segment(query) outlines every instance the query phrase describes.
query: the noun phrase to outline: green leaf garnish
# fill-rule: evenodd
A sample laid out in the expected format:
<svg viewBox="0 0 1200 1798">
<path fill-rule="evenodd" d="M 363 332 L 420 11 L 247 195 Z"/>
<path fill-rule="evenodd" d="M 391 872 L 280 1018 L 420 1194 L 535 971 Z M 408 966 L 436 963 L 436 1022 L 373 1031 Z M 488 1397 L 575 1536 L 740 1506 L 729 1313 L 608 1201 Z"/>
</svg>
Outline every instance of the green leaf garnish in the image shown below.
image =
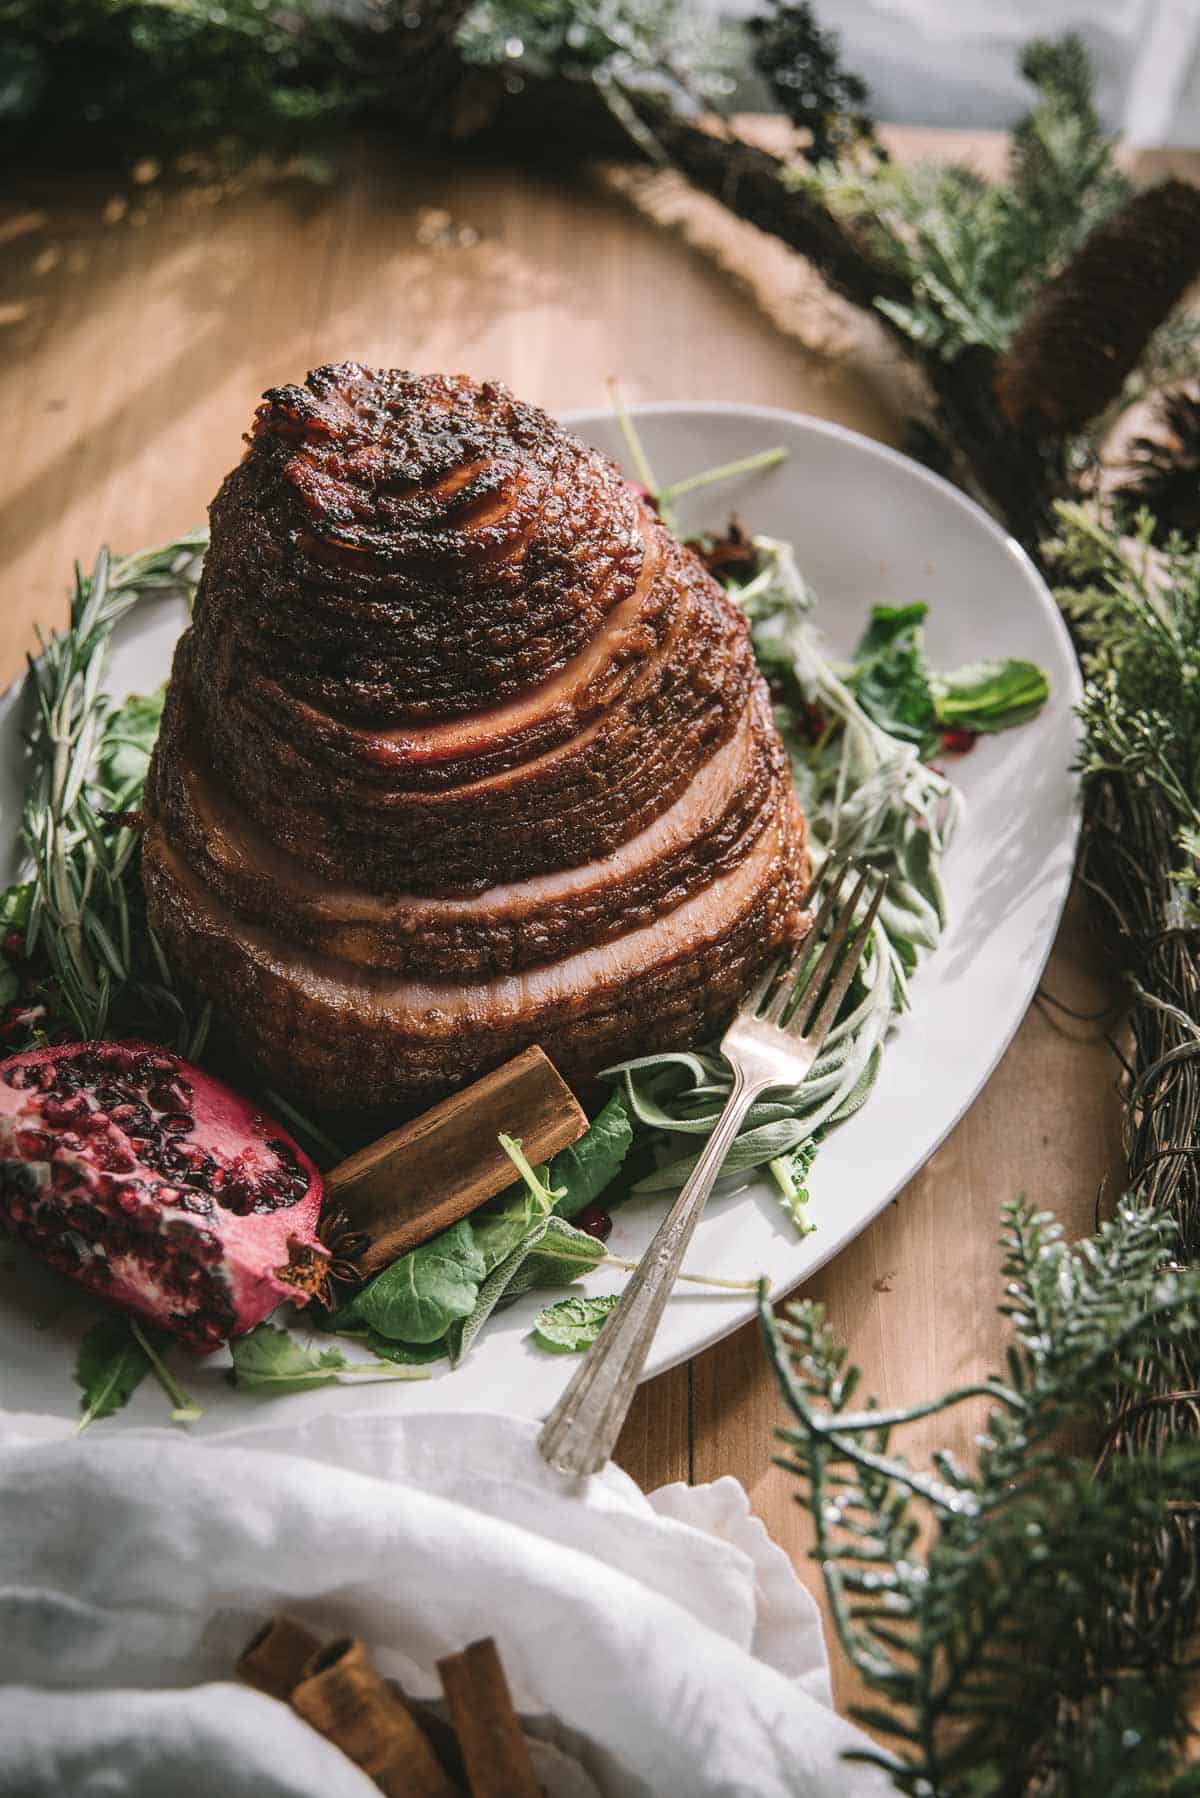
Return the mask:
<svg viewBox="0 0 1200 1798">
<path fill-rule="evenodd" d="M 0 893 L 0 932 L 7 932 L 14 929 L 24 931 L 28 925 L 34 894 L 34 882 L 25 882 L 11 885 Z"/>
<path fill-rule="evenodd" d="M 376 1276 L 343 1311 L 348 1319 L 359 1319 L 390 1340 L 418 1344 L 440 1341 L 451 1325 L 473 1313 L 487 1268 L 469 1220 L 464 1218 L 430 1241 L 407 1253 Z"/>
<path fill-rule="evenodd" d="M 618 1302 L 619 1294 L 594 1296 L 575 1296 L 559 1301 L 543 1310 L 533 1324 L 533 1338 L 538 1346 L 551 1353 L 577 1353 L 588 1349 L 595 1341 L 607 1317 Z"/>
<path fill-rule="evenodd" d="M 921 602 L 902 607 L 875 606 L 867 629 L 855 652 L 855 666 L 848 682 L 864 711 L 891 736 L 923 748 L 935 739 L 936 715 L 923 645 L 922 625 L 929 609 Z"/>
<path fill-rule="evenodd" d="M 81 1415 L 77 1428 L 81 1432 L 93 1423 L 113 1415 L 122 1410 L 151 1369 L 151 1364 L 143 1345 L 135 1338 L 129 1317 L 113 1315 L 101 1319 L 88 1330 L 80 1344 L 76 1359 L 75 1378 L 82 1390 Z"/>
<path fill-rule="evenodd" d="M 448 1349 L 444 1340 L 421 1344 L 390 1340 L 374 1330 L 368 1330 L 365 1337 L 368 1348 L 380 1359 L 402 1366 L 421 1366 L 448 1357 Z"/>
<path fill-rule="evenodd" d="M 558 1154 L 551 1163 L 549 1184 L 560 1193 L 555 1206 L 556 1214 L 570 1219 L 599 1198 L 615 1178 L 625 1161 L 633 1142 L 634 1132 L 623 1094 L 616 1090 L 579 1140 Z"/>
<path fill-rule="evenodd" d="M 1017 726 L 1036 716 L 1050 695 L 1047 675 L 1034 663 L 1017 659 L 975 662 L 948 674 L 934 676 L 932 682 L 933 700 L 938 722 L 943 728 L 982 733 L 996 732 Z"/>
<path fill-rule="evenodd" d="M 809 1138 L 794 1148 L 771 1160 L 767 1165 L 770 1173 L 781 1193 L 784 1205 L 801 1235 L 807 1235 L 816 1228 L 808 1214 L 809 1193 L 807 1186 L 807 1177 L 817 1153 L 818 1144 L 815 1139 Z"/>
<path fill-rule="evenodd" d="M 165 684 L 150 695 L 131 695 L 107 720 L 98 755 L 98 770 L 100 781 L 110 797 L 114 810 L 139 798 L 145 781 L 151 754 L 159 732 L 166 693 Z"/>
<path fill-rule="evenodd" d="M 458 1366 L 477 1335 L 497 1307 L 533 1288 L 565 1286 L 607 1259 L 603 1245 L 595 1238 L 576 1229 L 563 1218 L 551 1215 L 539 1219 L 493 1269 L 480 1288 L 476 1303 L 470 1314 L 452 1327 L 448 1335 L 451 1363 Z"/>
<path fill-rule="evenodd" d="M 371 1379 L 420 1379 L 429 1377 L 417 1367 L 385 1365 L 381 1362 L 353 1363 L 334 1345 L 319 1351 L 301 1346 L 287 1331 L 264 1322 L 250 1333 L 230 1343 L 233 1365 L 230 1378 L 239 1388 L 267 1391 L 280 1395 L 315 1389 L 335 1383 L 342 1377 L 356 1376 Z"/>
</svg>

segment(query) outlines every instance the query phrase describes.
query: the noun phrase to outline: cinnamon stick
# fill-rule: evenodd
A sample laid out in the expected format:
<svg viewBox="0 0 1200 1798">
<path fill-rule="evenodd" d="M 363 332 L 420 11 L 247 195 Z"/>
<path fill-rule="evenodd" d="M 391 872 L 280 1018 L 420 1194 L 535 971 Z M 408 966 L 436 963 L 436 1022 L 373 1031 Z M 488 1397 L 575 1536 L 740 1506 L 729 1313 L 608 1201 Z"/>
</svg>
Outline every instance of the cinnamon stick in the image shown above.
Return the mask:
<svg viewBox="0 0 1200 1798">
<path fill-rule="evenodd" d="M 304 1677 L 290 1695 L 294 1710 L 360 1767 L 388 1798 L 462 1798 L 458 1787 L 451 1782 L 402 1696 L 383 1680 L 360 1639 L 338 1638 L 316 1652 L 308 1661 Z"/>
<path fill-rule="evenodd" d="M 531 1163 L 546 1161 L 581 1136 L 588 1127 L 585 1113 L 542 1050 L 533 1046 L 509 1062 L 343 1162 L 326 1175 L 327 1215 L 336 1218 L 339 1234 L 353 1245 L 344 1256 L 366 1278 L 465 1216 L 514 1181 L 514 1169 L 496 1140 L 501 1132 L 520 1138 Z"/>
<path fill-rule="evenodd" d="M 468 1775 L 472 1798 L 543 1798 L 513 1705 L 510 1692 L 494 1641 L 490 1638 L 473 1643 L 460 1653 L 438 1661 L 438 1669 Z"/>
<path fill-rule="evenodd" d="M 295 1686 L 299 1683 L 306 1665 L 320 1647 L 318 1639 L 303 1626 L 283 1616 L 277 1616 L 257 1631 L 247 1644 L 236 1665 L 237 1676 L 244 1682 L 273 1697 L 288 1703 Z"/>
</svg>

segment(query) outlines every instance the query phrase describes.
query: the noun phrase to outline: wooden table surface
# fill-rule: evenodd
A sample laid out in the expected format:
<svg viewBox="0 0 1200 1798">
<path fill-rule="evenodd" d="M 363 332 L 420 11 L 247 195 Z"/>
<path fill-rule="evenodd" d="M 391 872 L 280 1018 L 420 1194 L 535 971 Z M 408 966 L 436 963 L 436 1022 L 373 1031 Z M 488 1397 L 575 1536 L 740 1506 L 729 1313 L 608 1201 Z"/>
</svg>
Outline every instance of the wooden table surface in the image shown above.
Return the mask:
<svg viewBox="0 0 1200 1798">
<path fill-rule="evenodd" d="M 601 171 L 589 183 L 407 158 L 365 144 L 348 152 L 340 179 L 327 189 L 258 172 L 231 184 L 141 165 L 126 179 L 19 179 L 0 213 L 0 386 L 6 443 L 0 482 L 4 582 L 0 616 L 0 681 L 18 672 L 35 621 L 59 623 L 74 557 L 88 564 L 102 541 L 124 550 L 169 538 L 200 521 L 264 389 L 341 358 L 499 378 L 554 412 L 604 402 L 606 377 L 618 376 L 628 400 L 707 398 L 769 403 L 832 418 L 892 443 L 900 440 L 906 379 L 879 334 L 829 298 L 805 266 L 666 176 Z M 1116 1165 L 1119 1120 L 1113 1061 L 1098 1024 L 1077 1022 L 1042 1001 L 1034 1006 L 987 1089 L 923 1172 L 868 1230 L 805 1290 L 822 1301 L 873 1391 L 890 1405 L 975 1380 L 1000 1361 L 996 1226 L 1002 1202 L 1022 1193 L 1057 1210 L 1072 1233 L 1090 1228 L 1099 1180 Z M 619 1459 L 643 1485 L 735 1475 L 815 1591 L 820 1583 L 789 1476 L 769 1465 L 782 1412 L 752 1326 L 643 1389 L 622 1440 Z M 1108 999 L 1085 923 L 1073 910 L 1063 928 L 1042 989 L 1080 1012 L 1095 1012 Z M 901 153 L 967 151 L 994 166 L 1003 149 L 998 140 L 895 133 Z M 912 1433 L 915 1456 L 939 1440 L 969 1457 L 977 1410 Z M 834 1656 L 839 1702 L 855 1696 L 852 1673 Z"/>
</svg>

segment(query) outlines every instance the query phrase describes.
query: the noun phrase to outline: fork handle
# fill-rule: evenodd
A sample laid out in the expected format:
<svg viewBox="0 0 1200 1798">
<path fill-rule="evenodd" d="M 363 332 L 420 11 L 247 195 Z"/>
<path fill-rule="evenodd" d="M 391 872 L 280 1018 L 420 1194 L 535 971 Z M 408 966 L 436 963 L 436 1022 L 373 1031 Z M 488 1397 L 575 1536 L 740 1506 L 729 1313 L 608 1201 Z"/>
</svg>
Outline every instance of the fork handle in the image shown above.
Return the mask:
<svg viewBox="0 0 1200 1798">
<path fill-rule="evenodd" d="M 565 1474 L 582 1475 L 600 1471 L 612 1454 L 660 1320 L 701 1213 L 747 1113 L 762 1089 L 737 1072 L 724 1110 L 691 1175 L 636 1268 L 583 1363 L 545 1421 L 538 1440 L 541 1453 L 550 1466 Z"/>
</svg>

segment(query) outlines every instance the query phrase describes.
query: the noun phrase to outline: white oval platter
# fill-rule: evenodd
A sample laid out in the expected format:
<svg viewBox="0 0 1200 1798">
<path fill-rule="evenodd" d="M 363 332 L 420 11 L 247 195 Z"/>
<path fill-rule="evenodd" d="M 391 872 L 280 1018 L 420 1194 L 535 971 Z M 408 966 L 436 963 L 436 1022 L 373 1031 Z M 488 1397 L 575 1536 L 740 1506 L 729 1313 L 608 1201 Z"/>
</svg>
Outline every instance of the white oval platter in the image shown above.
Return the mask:
<svg viewBox="0 0 1200 1798">
<path fill-rule="evenodd" d="M 944 869 L 950 919 L 941 949 L 925 961 L 914 982 L 914 1009 L 895 1032 L 869 1103 L 823 1145 L 811 1175 L 813 1233 L 800 1240 L 764 1182 L 712 1201 L 689 1256 L 689 1267 L 734 1278 L 767 1275 L 777 1295 L 797 1286 L 861 1232 L 925 1162 L 973 1101 L 1011 1039 L 1036 989 L 1068 893 L 1078 830 L 1078 783 L 1072 772 L 1080 681 L 1072 648 L 1052 598 L 1021 548 L 957 490 L 895 451 L 827 422 L 770 408 L 667 403 L 636 409 L 636 423 L 657 474 L 665 482 L 781 444 L 790 454 L 779 466 L 690 496 L 680 509 L 687 530 L 722 526 L 735 509 L 751 529 L 793 541 L 802 570 L 821 597 L 817 617 L 836 651 L 849 651 L 873 602 L 929 601 L 927 640 L 932 665 L 949 668 L 980 657 L 1020 656 L 1038 661 L 1049 673 L 1052 699 L 1036 722 L 978 746 L 951 765 L 968 807 Z M 181 1369 L 205 1412 L 198 1433 L 226 1431 L 270 1416 L 297 1421 L 335 1407 L 546 1413 L 576 1364 L 574 1357 L 547 1356 L 529 1341 L 530 1320 L 552 1295 L 532 1295 L 492 1320 L 463 1366 L 451 1374 L 439 1363 L 427 1383 L 355 1383 L 271 1400 L 235 1393 L 223 1378 L 224 1356 Z M 85 1296 L 56 1315 L 39 1278 L 0 1273 L 0 1406 L 67 1419 L 77 1412 L 71 1371 L 76 1341 L 91 1313 Z M 697 1353 L 747 1320 L 754 1300 L 690 1287 L 673 1297 L 646 1370 L 651 1376 Z M 110 688 L 119 695 L 161 682 L 184 615 L 169 602 L 138 609 L 124 625 L 114 646 Z M 20 692 L 0 701 L 0 824 L 4 849 L 0 877 L 14 877 L 20 797 Z M 610 1250 L 630 1259 L 643 1250 L 663 1212 L 664 1201 L 631 1203 L 618 1210 Z M 627 460 L 617 423 L 607 411 L 572 414 L 564 422 L 621 462 Z M 121 1417 L 98 1428 L 159 1424 L 166 1417 L 162 1396 L 148 1380 Z M 587 1282 L 590 1291 L 616 1290 L 622 1276 L 600 1273 Z"/>
</svg>

